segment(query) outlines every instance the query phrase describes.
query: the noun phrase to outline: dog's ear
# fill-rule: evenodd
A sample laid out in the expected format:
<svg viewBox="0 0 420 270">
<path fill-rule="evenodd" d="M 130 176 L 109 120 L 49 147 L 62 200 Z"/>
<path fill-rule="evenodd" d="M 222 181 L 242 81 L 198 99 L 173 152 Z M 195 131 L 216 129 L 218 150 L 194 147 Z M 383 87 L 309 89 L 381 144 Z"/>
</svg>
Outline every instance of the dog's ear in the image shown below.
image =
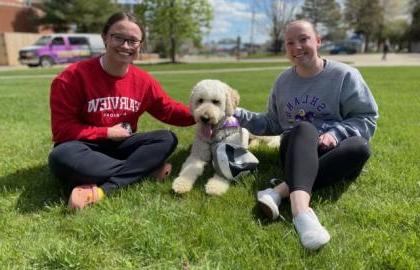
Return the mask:
<svg viewBox="0 0 420 270">
<path fill-rule="evenodd" d="M 230 88 L 228 88 L 226 92 L 226 115 L 228 116 L 232 116 L 234 112 L 234 111 L 239 104 L 240 98 L 238 91 L 234 89 Z"/>
<path fill-rule="evenodd" d="M 192 89 L 189 99 L 189 109 L 192 114 L 194 110 L 194 97 L 196 92 L 195 89 L 196 91 L 196 86 Z"/>
</svg>

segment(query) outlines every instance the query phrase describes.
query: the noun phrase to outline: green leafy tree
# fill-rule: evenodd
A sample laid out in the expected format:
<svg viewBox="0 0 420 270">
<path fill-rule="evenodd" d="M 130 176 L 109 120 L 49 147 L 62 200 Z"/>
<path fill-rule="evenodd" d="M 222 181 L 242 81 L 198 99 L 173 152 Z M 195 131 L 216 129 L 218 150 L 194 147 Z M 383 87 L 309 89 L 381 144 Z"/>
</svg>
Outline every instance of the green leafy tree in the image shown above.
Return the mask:
<svg viewBox="0 0 420 270">
<path fill-rule="evenodd" d="M 302 7 L 301 13 L 297 15 L 297 18 L 304 18 L 312 22 L 317 29 L 322 28 L 326 30 L 324 36 L 328 38 L 333 40 L 342 39 L 345 35 L 344 28 L 341 23 L 342 17 L 340 5 L 334 0 L 305 0 L 305 1 Z"/>
<path fill-rule="evenodd" d="M 408 38 L 410 42 L 413 42 L 420 41 L 420 1 L 413 1 L 412 18 L 411 24 L 409 27 L 408 34 Z"/>
<path fill-rule="evenodd" d="M 67 32 L 74 24 L 76 27 L 76 32 L 100 32 L 107 18 L 119 8 L 109 0 L 48 0 L 43 3 L 41 9 L 45 12 L 45 16 L 40 19 L 40 22 L 44 24 L 51 24 L 56 32 Z"/>
<path fill-rule="evenodd" d="M 374 36 L 377 40 L 377 46 L 378 50 L 380 49 L 382 44 L 387 40 L 393 45 L 397 44 L 402 45 L 399 39 L 403 37 L 407 30 L 404 27 L 404 22 L 398 18 L 401 13 L 402 9 L 407 5 L 407 0 L 380 0 L 379 3 L 383 10 L 383 19 L 382 23 L 378 27 L 378 31 L 375 32 Z M 397 30 L 404 30 L 398 33 Z"/>
<path fill-rule="evenodd" d="M 110 15 L 114 13 L 119 10 L 118 6 L 117 6 L 108 0 L 88 0 L 90 1 L 82 0 L 76 0 L 74 7 L 71 14 L 71 19 L 77 26 L 77 32 L 90 32 L 101 33 L 103 26 Z"/>
<path fill-rule="evenodd" d="M 40 8 L 45 12 L 45 15 L 39 19 L 39 24 L 48 24 L 52 25 L 54 32 L 66 32 L 70 29 L 71 23 L 69 16 L 72 10 L 74 5 L 74 1 L 62 0 L 46 0 Z"/>
<path fill-rule="evenodd" d="M 142 4 L 143 6 L 142 11 L 147 23 L 149 32 L 153 39 L 157 41 L 158 45 L 170 56 L 171 62 L 176 63 L 176 54 L 182 44 L 188 40 L 192 40 L 194 44 L 198 46 L 201 42 L 202 37 L 206 30 L 210 28 L 210 24 L 212 17 L 212 9 L 207 0 L 146 0 Z"/>
<path fill-rule="evenodd" d="M 396 45 L 398 50 L 402 50 L 407 45 L 406 38 L 406 34 L 409 28 L 409 26 L 408 22 L 404 19 L 398 19 L 389 22 L 385 24 L 383 35 L 384 37 L 384 41 L 387 38 L 392 45 Z"/>
<path fill-rule="evenodd" d="M 378 33 L 382 31 L 383 22 L 384 20 L 383 11 L 383 7 L 380 5 L 379 0 L 346 0 L 345 5 L 345 18 L 349 25 L 354 29 L 356 33 L 362 33 L 365 39 L 365 51 L 369 51 L 369 43 L 373 37 L 378 36 Z"/>
</svg>

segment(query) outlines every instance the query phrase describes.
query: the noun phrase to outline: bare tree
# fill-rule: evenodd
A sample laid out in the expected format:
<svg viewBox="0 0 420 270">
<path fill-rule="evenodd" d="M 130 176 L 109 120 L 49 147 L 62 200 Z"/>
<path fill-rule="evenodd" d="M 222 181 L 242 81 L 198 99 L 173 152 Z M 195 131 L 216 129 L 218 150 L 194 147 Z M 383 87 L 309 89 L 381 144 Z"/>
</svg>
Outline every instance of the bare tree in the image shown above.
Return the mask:
<svg viewBox="0 0 420 270">
<path fill-rule="evenodd" d="M 337 40 L 341 39 L 345 37 L 345 30 L 342 21 L 341 6 L 334 0 L 305 0 L 302 6 L 301 12 L 297 14 L 297 18 L 303 18 L 308 20 L 312 22 L 317 30 L 322 30 L 321 34 L 323 38 L 330 40 Z"/>
<path fill-rule="evenodd" d="M 297 1 L 273 0 L 262 0 L 258 2 L 258 8 L 264 12 L 267 16 L 268 20 L 267 24 L 269 27 L 270 34 L 272 41 L 272 49 L 275 54 L 280 53 L 282 49 L 282 45 L 284 38 L 284 29 L 287 23 L 294 19 L 298 6 Z"/>
</svg>

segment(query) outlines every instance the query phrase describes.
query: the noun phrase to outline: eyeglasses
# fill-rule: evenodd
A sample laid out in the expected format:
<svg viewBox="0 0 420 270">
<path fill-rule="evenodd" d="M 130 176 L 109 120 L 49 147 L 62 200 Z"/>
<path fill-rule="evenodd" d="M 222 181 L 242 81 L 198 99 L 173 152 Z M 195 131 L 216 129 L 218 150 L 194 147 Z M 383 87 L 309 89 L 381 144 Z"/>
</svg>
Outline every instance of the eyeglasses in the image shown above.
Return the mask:
<svg viewBox="0 0 420 270">
<path fill-rule="evenodd" d="M 117 34 L 112 34 L 110 35 L 111 39 L 111 42 L 113 46 L 122 46 L 126 41 L 128 45 L 128 46 L 132 48 L 136 48 L 139 47 L 142 42 L 142 40 L 132 39 L 125 38 Z"/>
</svg>

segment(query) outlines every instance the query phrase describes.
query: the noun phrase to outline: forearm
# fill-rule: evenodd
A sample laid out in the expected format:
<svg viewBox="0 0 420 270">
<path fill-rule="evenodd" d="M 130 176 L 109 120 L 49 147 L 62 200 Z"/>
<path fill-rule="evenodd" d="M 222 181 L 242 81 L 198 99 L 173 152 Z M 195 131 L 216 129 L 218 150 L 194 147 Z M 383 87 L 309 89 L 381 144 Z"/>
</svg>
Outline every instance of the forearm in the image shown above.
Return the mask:
<svg viewBox="0 0 420 270">
<path fill-rule="evenodd" d="M 249 130 L 252 134 L 257 135 L 277 135 L 282 133 L 282 129 L 281 129 L 276 120 L 271 118 L 268 113 L 261 113 L 251 112 L 246 110 L 242 108 L 236 108 L 234 115 L 238 120 L 241 126 Z"/>
<path fill-rule="evenodd" d="M 370 117 L 358 117 L 347 119 L 341 122 L 334 125 L 328 132 L 330 132 L 334 135 L 338 142 L 339 142 L 349 137 L 355 136 L 359 136 L 363 137 L 368 140 L 372 137 L 376 129 L 376 120 L 374 116 Z"/>
<path fill-rule="evenodd" d="M 166 123 L 171 125 L 178 126 L 190 126 L 195 124 L 195 121 L 188 108 L 184 108 L 180 107 L 181 108 L 177 108 L 170 112 L 165 114 L 164 118 L 160 120 Z"/>
</svg>

